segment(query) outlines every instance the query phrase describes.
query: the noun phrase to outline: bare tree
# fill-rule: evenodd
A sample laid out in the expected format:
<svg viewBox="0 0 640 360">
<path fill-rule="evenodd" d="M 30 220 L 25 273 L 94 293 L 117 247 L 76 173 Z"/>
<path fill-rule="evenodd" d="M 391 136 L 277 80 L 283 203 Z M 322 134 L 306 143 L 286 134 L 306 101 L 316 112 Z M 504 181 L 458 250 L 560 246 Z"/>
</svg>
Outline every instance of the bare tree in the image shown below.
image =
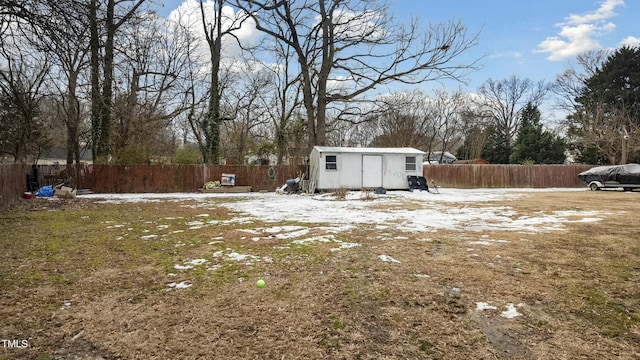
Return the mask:
<svg viewBox="0 0 640 360">
<path fill-rule="evenodd" d="M 379 110 L 370 114 L 368 120 L 361 125 L 365 128 L 369 128 L 373 130 L 374 137 L 369 145 L 381 147 L 413 147 L 421 149 L 425 149 L 431 136 L 429 132 L 432 128 L 431 123 L 431 119 L 427 113 L 424 105 L 425 97 L 423 93 L 419 91 L 405 92 L 392 94 L 378 99 Z"/>
<path fill-rule="evenodd" d="M 115 72 L 118 78 L 115 87 L 115 97 L 113 117 L 114 123 L 113 149 L 115 153 L 131 148 L 135 148 L 146 153 L 148 157 L 156 155 L 166 155 L 174 145 L 172 138 L 166 138 L 166 130 L 170 129 L 174 118 L 186 109 L 186 94 L 182 82 L 182 75 L 188 72 L 186 46 L 178 34 L 165 30 L 159 18 L 152 13 L 132 21 L 120 31 L 118 43 L 121 55 L 117 57 Z"/>
<path fill-rule="evenodd" d="M 528 102 L 536 106 L 543 100 L 549 90 L 549 86 L 543 81 L 535 82 L 527 78 L 520 78 L 517 74 L 506 79 L 500 80 L 488 79 L 478 90 L 479 95 L 478 104 L 485 108 L 491 116 L 493 125 L 495 130 L 501 133 L 506 142 L 506 147 L 511 148 L 519 127 L 519 114 Z"/>
<path fill-rule="evenodd" d="M 578 55 L 575 64 L 570 63 L 565 71 L 556 78 L 553 89 L 557 96 L 559 107 L 571 114 L 567 117 L 565 123 L 569 140 L 577 152 L 580 160 L 595 163 L 600 162 L 612 164 L 626 164 L 629 160 L 629 156 L 637 156 L 640 150 L 639 126 L 640 108 L 634 100 L 625 98 L 624 91 L 634 93 L 631 86 L 622 83 L 610 84 L 604 84 L 604 89 L 590 88 L 590 80 L 598 76 L 605 68 L 607 64 L 616 60 L 616 56 L 622 56 L 620 52 L 614 53 L 605 50 L 588 52 Z M 632 81 L 637 81 L 624 66 L 630 65 L 633 69 L 633 62 L 621 61 L 623 67 L 615 71 L 616 76 Z"/>
<path fill-rule="evenodd" d="M 370 115 L 369 120 L 358 125 L 360 138 L 373 138 L 364 144 L 386 147 L 398 147 L 409 146 L 424 150 L 430 155 L 435 152 L 453 152 L 460 145 L 464 135 L 463 130 L 463 116 L 469 104 L 464 94 L 459 91 L 451 93 L 445 90 L 434 90 L 431 97 L 419 91 L 398 93 L 383 97 L 377 101 L 381 107 L 379 115 Z"/>
<path fill-rule="evenodd" d="M 176 83 L 178 90 L 184 94 L 181 107 L 186 110 L 178 115 L 178 119 L 182 121 L 182 145 L 187 146 L 192 142 L 196 143 L 202 159 L 209 159 L 205 129 L 203 129 L 203 120 L 207 113 L 210 84 L 210 76 L 207 72 L 209 67 L 209 56 L 200 50 L 198 32 L 192 29 L 193 25 L 190 21 L 188 13 L 181 12 L 170 24 L 170 30 L 172 34 L 172 44 L 179 44 L 179 50 L 184 56 L 184 68 L 180 73 L 180 80 Z"/>
<path fill-rule="evenodd" d="M 290 143 L 290 126 L 301 104 L 300 96 L 301 92 L 301 88 L 298 74 L 296 74 L 294 69 L 295 62 L 290 60 L 294 57 L 293 49 L 285 43 L 273 40 L 271 41 L 266 41 L 265 46 L 275 59 L 274 65 L 266 66 L 265 70 L 272 72 L 273 85 L 274 87 L 273 96 L 266 107 L 266 111 L 271 119 L 274 131 L 274 143 L 278 165 L 282 164 Z"/>
<path fill-rule="evenodd" d="M 49 71 L 49 65 L 45 59 L 31 56 L 26 56 L 18 48 L 11 52 L 5 48 L 1 48 L 0 52 L 5 64 L 0 71 L 0 151 L 13 157 L 14 161 L 19 161 L 23 162 L 36 160 L 49 143 L 49 139 L 43 125 L 40 104 L 45 96 L 43 88 Z"/>
<path fill-rule="evenodd" d="M 37 1 L 27 0 L 0 0 L 0 47 L 15 45 L 12 38 L 16 36 L 16 33 L 25 34 L 35 34 L 38 38 L 41 30 L 52 24 L 50 9 L 55 8 L 63 8 L 67 0 L 62 0 L 58 2 L 54 0 L 41 0 Z M 48 29 L 53 30 L 54 28 Z"/>
<path fill-rule="evenodd" d="M 269 73 L 249 63 L 244 66 L 237 67 L 229 80 L 235 85 L 226 89 L 223 103 L 224 113 L 229 115 L 229 120 L 222 123 L 227 137 L 227 154 L 234 164 L 243 164 L 251 143 L 255 141 L 256 137 L 253 131 L 261 126 L 270 122 L 268 113 L 263 110 L 269 105 L 265 95 L 273 91 L 273 82 Z"/>
<path fill-rule="evenodd" d="M 206 151 L 203 155 L 205 162 L 210 162 L 217 163 L 219 154 L 220 128 L 220 124 L 223 119 L 220 108 L 221 104 L 221 92 L 220 75 L 222 56 L 222 47 L 223 37 L 230 36 L 235 38 L 233 32 L 239 29 L 246 18 L 243 14 L 234 18 L 225 17 L 224 7 L 227 0 L 219 0 L 215 1 L 215 10 L 213 16 L 213 20 L 208 20 L 203 1 L 200 0 L 200 6 L 201 16 L 205 38 L 209 48 L 211 65 L 210 72 L 209 102 L 207 111 L 201 121 L 201 127 L 205 140 Z"/>
<path fill-rule="evenodd" d="M 113 96 L 113 90 L 116 32 L 137 13 L 138 9 L 144 4 L 145 0 L 106 0 L 104 10 L 101 2 L 97 0 L 89 0 L 88 9 L 90 41 L 91 71 L 91 81 L 92 101 L 91 105 L 92 131 L 92 146 L 94 162 L 99 158 L 106 158 L 110 153 L 110 142 Z M 100 66 L 102 62 L 102 70 Z"/>
<path fill-rule="evenodd" d="M 589 78 L 593 76 L 606 60 L 609 52 L 605 50 L 593 50 L 577 55 L 575 63 L 569 63 L 566 69 L 556 77 L 556 79 L 551 86 L 551 90 L 557 95 L 557 104 L 561 109 L 569 112 L 574 110 L 578 104 L 576 100 L 582 93 Z"/>
<path fill-rule="evenodd" d="M 46 103 L 48 108 L 47 115 L 56 114 L 65 128 L 66 140 L 67 156 L 67 163 L 80 160 L 80 142 L 81 102 L 79 98 L 80 77 L 87 64 L 88 45 L 86 41 L 87 18 L 86 5 L 80 0 L 40 0 L 38 1 L 0 1 L 0 30 L 3 34 L 0 45 L 23 47 L 29 45 L 34 54 L 39 53 L 45 57 L 50 65 L 50 71 L 47 75 L 58 90 L 56 105 L 51 98 Z"/>
<path fill-rule="evenodd" d="M 450 93 L 443 89 L 433 91 L 433 97 L 428 100 L 424 105 L 426 108 L 426 118 L 430 119 L 429 124 L 432 126 L 429 132 L 430 136 L 430 140 L 426 149 L 429 156 L 435 151 L 440 151 L 440 157 L 439 161 L 442 162 L 446 151 L 453 153 L 461 143 L 463 136 L 462 128 L 464 124 L 463 119 L 463 115 L 467 109 L 468 100 L 461 91 Z"/>
<path fill-rule="evenodd" d="M 53 58 L 60 71 L 52 72 L 51 76 L 59 78 L 56 82 L 62 97 L 58 102 L 59 114 L 66 129 L 66 164 L 79 163 L 81 150 L 80 139 L 82 130 L 81 125 L 83 117 L 79 91 L 82 72 L 86 70 L 88 66 L 89 47 L 86 41 L 86 31 L 88 24 L 85 7 L 77 1 L 69 0 L 64 0 L 57 2 L 51 2 L 49 9 L 50 19 L 48 24 L 41 29 L 42 37 L 31 37 L 35 45 Z"/>
<path fill-rule="evenodd" d="M 456 152 L 456 156 L 461 159 L 480 159 L 484 148 L 490 134 L 492 118 L 488 113 L 477 106 L 474 101 L 470 101 L 460 115 L 462 123 L 461 130 L 464 141 L 462 145 Z"/>
<path fill-rule="evenodd" d="M 306 112 L 309 141 L 309 147 L 326 143 L 328 106 L 334 102 L 348 102 L 366 94 L 378 86 L 396 82 L 411 84 L 437 79 L 458 79 L 475 66 L 475 61 L 464 65 L 453 61 L 477 43 L 477 34 L 468 35 L 466 28 L 459 22 L 450 22 L 421 27 L 416 18 L 407 25 L 396 22 L 389 13 L 387 4 L 372 0 L 299 0 L 274 2 L 265 0 L 236 0 L 236 5 L 252 17 L 258 29 L 284 43 L 295 51 L 302 83 L 303 102 Z"/>
<path fill-rule="evenodd" d="M 389 111 L 379 116 L 375 123 L 384 127 L 384 131 L 373 139 L 369 146 L 382 147 L 413 147 L 422 148 L 426 141 L 423 134 L 419 133 L 416 129 L 417 122 L 415 118 L 409 115 L 400 113 L 393 111 Z"/>
<path fill-rule="evenodd" d="M 595 149 L 597 153 L 605 157 L 608 164 L 627 164 L 629 155 L 640 150 L 640 142 L 632 135 L 640 133 L 640 127 L 635 119 L 640 115 L 636 107 L 629 106 L 612 107 L 601 99 L 591 103 L 587 108 L 579 105 L 570 117 L 571 124 L 569 128 L 569 132 L 575 144 Z"/>
</svg>

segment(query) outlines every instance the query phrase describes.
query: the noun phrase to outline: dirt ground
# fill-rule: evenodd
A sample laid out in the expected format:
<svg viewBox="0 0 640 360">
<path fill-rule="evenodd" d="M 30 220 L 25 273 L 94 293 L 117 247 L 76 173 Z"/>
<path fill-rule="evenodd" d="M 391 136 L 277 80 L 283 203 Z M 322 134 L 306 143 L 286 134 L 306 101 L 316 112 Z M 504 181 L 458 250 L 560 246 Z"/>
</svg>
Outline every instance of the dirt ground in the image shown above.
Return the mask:
<svg viewBox="0 0 640 360">
<path fill-rule="evenodd" d="M 534 232 L 513 230 L 442 230 L 420 233 L 362 225 L 349 231 L 326 235 L 318 225 L 289 221 L 276 224 L 236 221 L 242 215 L 210 201 L 205 208 L 191 200 L 114 204 L 81 199 L 52 202 L 37 200 L 0 214 L 0 321 L 1 359 L 640 359 L 640 194 L 608 191 L 551 192 L 463 205 L 472 208 L 494 207 L 508 209 L 510 218 L 524 219 L 554 212 L 593 212 L 600 221 L 585 221 L 582 216 L 564 224 L 564 230 Z M 252 239 L 252 230 L 279 225 L 283 230 Z M 424 204 L 411 203 L 406 205 L 419 216 Z M 308 228 L 307 232 L 297 238 L 291 229 Z M 257 279 L 265 279 L 265 288 L 255 286 Z M 335 244 L 356 244 L 338 250 Z M 452 205 L 448 211 L 457 211 L 461 205 Z M 314 237 L 331 241 L 305 241 Z"/>
</svg>

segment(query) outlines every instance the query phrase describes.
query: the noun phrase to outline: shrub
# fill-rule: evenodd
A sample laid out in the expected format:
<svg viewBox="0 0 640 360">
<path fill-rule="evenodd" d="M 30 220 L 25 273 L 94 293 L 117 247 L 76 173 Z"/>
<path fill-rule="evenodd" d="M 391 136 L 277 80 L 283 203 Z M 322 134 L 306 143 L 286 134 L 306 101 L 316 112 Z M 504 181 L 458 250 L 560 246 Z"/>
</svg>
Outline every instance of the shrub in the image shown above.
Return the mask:
<svg viewBox="0 0 640 360">
<path fill-rule="evenodd" d="M 172 164 L 197 164 L 202 163 L 202 157 L 200 151 L 196 149 L 190 148 L 183 148 L 177 150 L 172 160 Z"/>
</svg>

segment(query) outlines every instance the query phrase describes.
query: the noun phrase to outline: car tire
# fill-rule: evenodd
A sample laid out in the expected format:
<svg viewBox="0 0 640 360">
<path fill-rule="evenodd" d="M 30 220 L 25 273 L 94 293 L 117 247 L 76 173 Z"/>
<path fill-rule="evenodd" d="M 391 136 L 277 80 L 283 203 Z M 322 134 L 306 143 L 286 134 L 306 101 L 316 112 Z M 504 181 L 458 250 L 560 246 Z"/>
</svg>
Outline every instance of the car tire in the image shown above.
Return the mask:
<svg viewBox="0 0 640 360">
<path fill-rule="evenodd" d="M 592 191 L 595 191 L 600 190 L 600 189 L 596 183 L 591 183 L 589 186 Z"/>
</svg>

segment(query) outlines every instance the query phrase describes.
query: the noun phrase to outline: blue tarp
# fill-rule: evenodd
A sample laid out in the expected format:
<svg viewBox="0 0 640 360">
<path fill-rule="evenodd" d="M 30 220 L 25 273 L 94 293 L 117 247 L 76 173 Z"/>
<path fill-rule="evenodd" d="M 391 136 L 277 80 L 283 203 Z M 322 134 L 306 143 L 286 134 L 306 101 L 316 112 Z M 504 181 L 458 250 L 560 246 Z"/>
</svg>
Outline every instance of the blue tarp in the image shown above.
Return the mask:
<svg viewBox="0 0 640 360">
<path fill-rule="evenodd" d="M 43 186 L 45 187 L 41 187 L 36 193 L 36 196 L 41 197 L 53 197 L 54 193 L 54 191 L 53 186 Z"/>
</svg>

